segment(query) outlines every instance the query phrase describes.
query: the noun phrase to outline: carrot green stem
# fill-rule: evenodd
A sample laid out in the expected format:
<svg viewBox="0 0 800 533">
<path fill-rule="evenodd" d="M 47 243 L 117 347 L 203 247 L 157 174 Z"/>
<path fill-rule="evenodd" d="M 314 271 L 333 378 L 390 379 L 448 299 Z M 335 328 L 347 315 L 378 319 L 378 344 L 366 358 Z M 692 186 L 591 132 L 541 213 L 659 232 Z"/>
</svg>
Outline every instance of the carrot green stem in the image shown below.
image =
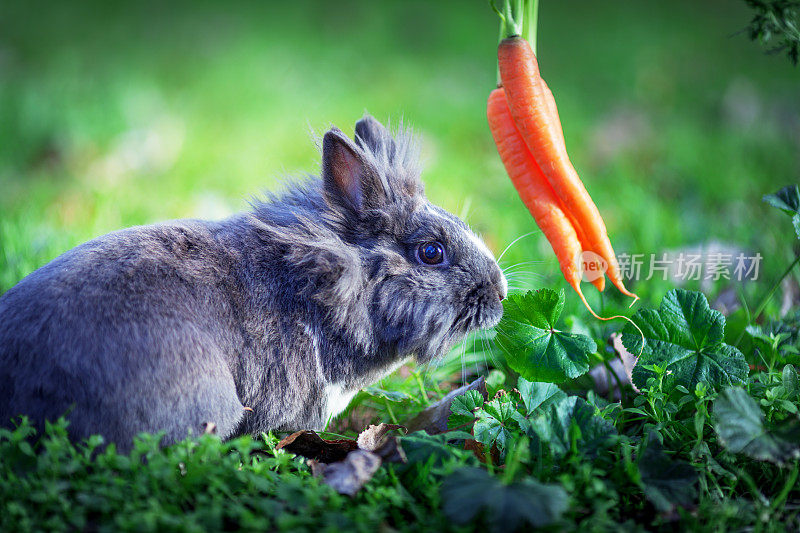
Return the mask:
<svg viewBox="0 0 800 533">
<path fill-rule="evenodd" d="M 496 0 L 491 0 L 490 3 L 493 10 L 497 13 L 501 20 L 500 31 L 500 40 L 511 37 L 522 35 L 524 18 L 523 9 L 523 0 L 504 0 L 502 12 L 497 6 Z"/>
<path fill-rule="evenodd" d="M 502 11 L 497 5 L 497 0 L 490 0 L 490 5 L 500 18 L 500 25 L 499 42 L 507 38 L 516 37 L 523 37 L 528 40 L 535 55 L 536 54 L 538 15 L 538 8 L 539 0 L 504 0 Z M 497 87 L 502 86 L 498 67 L 497 74 Z"/>
<path fill-rule="evenodd" d="M 537 52 L 537 39 L 538 17 L 539 0 L 525 0 L 525 14 L 523 23 L 523 27 L 525 32 L 525 37 L 529 42 L 535 56 Z"/>
</svg>

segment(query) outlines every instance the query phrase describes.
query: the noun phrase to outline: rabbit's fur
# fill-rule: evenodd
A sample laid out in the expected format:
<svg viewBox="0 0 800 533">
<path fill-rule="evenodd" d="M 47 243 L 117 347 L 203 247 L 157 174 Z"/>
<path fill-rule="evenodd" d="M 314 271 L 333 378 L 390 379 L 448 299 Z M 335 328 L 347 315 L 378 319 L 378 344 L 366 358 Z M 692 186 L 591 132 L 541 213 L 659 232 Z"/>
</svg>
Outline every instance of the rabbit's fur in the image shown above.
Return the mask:
<svg viewBox="0 0 800 533">
<path fill-rule="evenodd" d="M 343 409 L 356 391 L 386 375 L 411 356 L 424 363 L 445 352 L 473 329 L 493 326 L 500 318 L 507 284 L 491 253 L 460 219 L 429 203 L 424 196 L 415 144 L 407 131 L 394 137 L 370 115 L 357 122 L 355 143 L 334 127 L 323 136 L 322 178 L 311 178 L 253 205 L 253 210 L 219 222 L 184 220 L 120 230 L 80 245 L 32 273 L 0 298 L 0 424 L 7 425 L 12 417 L 25 413 L 38 423 L 68 413 L 70 431 L 76 438 L 98 433 L 126 448 L 136 433 L 166 431 L 166 442 L 176 441 L 212 422 L 223 437 L 268 430 L 318 428 Z M 422 263 L 417 246 L 433 240 L 444 244 L 445 261 L 437 266 Z"/>
</svg>

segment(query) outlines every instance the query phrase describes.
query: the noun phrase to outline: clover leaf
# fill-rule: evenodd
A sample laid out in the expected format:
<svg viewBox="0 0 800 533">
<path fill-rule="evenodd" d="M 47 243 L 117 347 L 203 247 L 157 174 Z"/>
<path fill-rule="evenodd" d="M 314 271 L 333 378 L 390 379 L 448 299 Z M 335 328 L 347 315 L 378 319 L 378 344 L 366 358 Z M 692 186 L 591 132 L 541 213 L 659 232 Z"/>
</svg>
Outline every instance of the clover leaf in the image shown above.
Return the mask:
<svg viewBox="0 0 800 533">
<path fill-rule="evenodd" d="M 590 338 L 583 335 L 564 332 L 556 329 L 556 323 L 563 310 L 565 297 L 563 290 L 557 292 L 548 288 L 510 296 L 504 302 L 504 316 L 497 328 L 496 342 L 505 354 L 508 365 L 527 380 L 557 383 L 578 377 L 589 370 L 589 355 L 597 350 L 595 342 Z"/>
<path fill-rule="evenodd" d="M 671 290 L 663 299 L 658 310 L 641 309 L 632 318 L 644 335 L 644 342 L 639 332 L 632 325 L 628 325 L 623 329 L 622 342 L 626 349 L 633 354 L 641 353 L 632 374 L 632 381 L 640 389 L 647 387 L 648 378 L 656 376 L 652 369 L 656 365 L 666 370 L 663 385 L 664 392 L 670 392 L 680 385 L 694 391 L 698 383 L 703 383 L 715 389 L 741 383 L 748 376 L 748 366 L 742 353 L 737 349 L 723 342 L 724 337 L 725 317 L 719 312 L 710 308 L 705 296 L 701 293 L 684 290 Z"/>
</svg>

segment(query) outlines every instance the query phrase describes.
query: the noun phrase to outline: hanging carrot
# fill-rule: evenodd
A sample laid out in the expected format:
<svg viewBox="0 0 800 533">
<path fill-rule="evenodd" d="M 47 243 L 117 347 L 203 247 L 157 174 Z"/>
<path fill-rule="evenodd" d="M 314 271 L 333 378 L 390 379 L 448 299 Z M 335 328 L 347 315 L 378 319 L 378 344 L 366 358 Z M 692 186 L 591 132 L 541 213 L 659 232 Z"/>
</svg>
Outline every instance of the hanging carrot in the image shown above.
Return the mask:
<svg viewBox="0 0 800 533">
<path fill-rule="evenodd" d="M 576 262 L 582 250 L 581 244 L 574 227 L 557 196 L 533 157 L 515 124 L 509 108 L 504 90 L 500 87 L 491 92 L 487 106 L 487 116 L 492 134 L 499 153 L 507 172 L 519 195 L 550 243 L 559 262 L 562 274 L 588 307 L 580 287 L 580 270 Z"/>
<path fill-rule="evenodd" d="M 564 137 L 559 116 L 553 95 L 549 88 L 545 83 L 543 86 L 550 116 L 550 120 L 557 125 L 558 130 L 557 138 L 564 150 L 566 150 Z M 582 251 L 591 251 L 592 248 L 585 233 L 571 212 L 567 208 L 565 211 L 577 233 L 582 246 Z M 605 287 L 605 278 L 603 274 L 604 270 L 600 267 L 602 266 L 596 263 L 584 265 L 584 270 L 587 271 L 599 272 L 599 276 L 595 277 L 591 282 L 601 293 Z"/>
<path fill-rule="evenodd" d="M 607 274 L 612 282 L 624 294 L 638 298 L 625 288 L 614 253 L 602 217 L 570 162 L 563 140 L 563 135 L 552 95 L 540 76 L 536 59 L 528 42 L 516 35 L 502 40 L 498 48 L 498 56 L 500 75 L 513 119 L 531 153 L 559 198 L 585 235 L 590 251 L 596 253 L 607 262 Z"/>
</svg>

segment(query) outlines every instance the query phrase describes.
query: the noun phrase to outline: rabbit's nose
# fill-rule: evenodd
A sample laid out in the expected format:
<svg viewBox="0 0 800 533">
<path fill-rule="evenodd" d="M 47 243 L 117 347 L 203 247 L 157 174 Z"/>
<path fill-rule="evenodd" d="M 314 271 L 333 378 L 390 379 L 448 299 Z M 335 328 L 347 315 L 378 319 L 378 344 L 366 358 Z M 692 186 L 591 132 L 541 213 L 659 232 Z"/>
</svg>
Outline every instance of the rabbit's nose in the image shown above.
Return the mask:
<svg viewBox="0 0 800 533">
<path fill-rule="evenodd" d="M 501 287 L 496 287 L 496 293 L 497 295 L 499 300 L 502 301 L 504 300 L 506 295 L 505 294 Z"/>
<path fill-rule="evenodd" d="M 507 281 L 504 275 L 500 272 L 499 276 L 499 280 L 494 283 L 496 293 L 500 301 L 504 300 L 506 298 L 508 290 Z"/>
</svg>

